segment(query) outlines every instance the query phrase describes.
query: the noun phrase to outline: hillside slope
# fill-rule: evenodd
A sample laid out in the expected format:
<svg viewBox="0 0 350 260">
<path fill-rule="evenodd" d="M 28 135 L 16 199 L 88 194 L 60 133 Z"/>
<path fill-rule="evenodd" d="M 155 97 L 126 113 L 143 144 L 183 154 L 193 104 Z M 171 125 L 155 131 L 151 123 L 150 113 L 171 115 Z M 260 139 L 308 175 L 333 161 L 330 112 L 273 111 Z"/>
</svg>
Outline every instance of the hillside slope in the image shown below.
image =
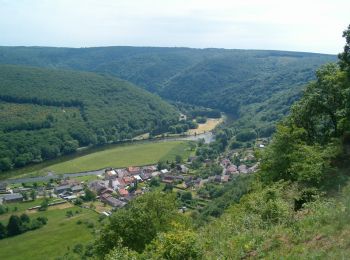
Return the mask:
<svg viewBox="0 0 350 260">
<path fill-rule="evenodd" d="M 155 96 L 120 79 L 83 72 L 66 71 L 7 65 L 0 65 L 0 166 L 0 170 L 6 170 L 14 166 L 22 166 L 28 163 L 53 158 L 61 154 L 72 152 L 79 146 L 94 144 L 103 144 L 109 141 L 116 141 L 128 138 L 152 130 L 170 122 L 177 122 L 177 113 L 174 108 Z"/>
<path fill-rule="evenodd" d="M 237 117 L 244 117 L 238 125 L 250 128 L 255 128 L 254 124 L 258 125 L 268 134 L 276 121 L 286 114 L 291 103 L 299 98 L 303 85 L 314 79 L 314 71 L 322 64 L 335 61 L 336 56 L 320 54 L 282 51 L 238 50 L 216 49 L 164 48 L 142 47 L 115 47 L 81 48 L 15 47 L 0 47 L 0 63 L 32 65 L 36 66 L 91 71 L 120 77 L 172 101 L 179 101 L 219 109 Z"/>
</svg>

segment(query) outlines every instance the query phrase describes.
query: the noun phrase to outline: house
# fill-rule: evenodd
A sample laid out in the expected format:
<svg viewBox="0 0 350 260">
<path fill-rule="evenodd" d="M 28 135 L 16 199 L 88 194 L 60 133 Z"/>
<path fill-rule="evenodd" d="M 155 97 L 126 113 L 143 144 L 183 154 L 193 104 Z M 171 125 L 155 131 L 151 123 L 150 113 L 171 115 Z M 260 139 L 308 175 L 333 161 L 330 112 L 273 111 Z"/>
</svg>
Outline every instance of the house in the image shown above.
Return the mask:
<svg viewBox="0 0 350 260">
<path fill-rule="evenodd" d="M 190 168 L 188 168 L 184 165 L 178 165 L 177 167 L 180 172 L 184 174 L 188 173 L 189 169 Z"/>
<path fill-rule="evenodd" d="M 152 174 L 150 173 L 145 173 L 145 172 L 140 175 L 140 176 L 144 182 L 145 181 L 148 180 L 152 178 Z"/>
<path fill-rule="evenodd" d="M 94 181 L 90 183 L 89 186 L 90 189 L 97 194 L 98 194 L 102 193 L 100 192 L 107 188 L 105 183 L 102 181 Z"/>
<path fill-rule="evenodd" d="M 81 185 L 74 185 L 76 186 L 72 186 L 71 189 L 73 193 L 77 193 L 83 190 L 83 186 Z"/>
<path fill-rule="evenodd" d="M 105 173 L 105 178 L 106 180 L 116 178 L 117 176 L 117 172 L 114 170 L 106 170 Z"/>
<path fill-rule="evenodd" d="M 119 178 L 122 178 L 129 175 L 129 172 L 125 169 L 117 169 L 115 170 L 117 174 L 118 179 Z"/>
<path fill-rule="evenodd" d="M 228 175 L 224 175 L 221 177 L 221 181 L 224 182 L 228 182 L 229 180 L 229 176 Z"/>
<path fill-rule="evenodd" d="M 134 178 L 138 181 L 142 182 L 144 180 L 139 176 L 141 175 L 135 175 Z"/>
<path fill-rule="evenodd" d="M 120 195 L 120 196 L 125 197 L 129 195 L 129 194 L 128 190 L 127 190 L 123 188 L 121 189 L 118 190 L 118 191 Z"/>
<path fill-rule="evenodd" d="M 156 177 L 160 175 L 161 173 L 158 171 L 154 172 L 150 175 L 153 177 Z"/>
<path fill-rule="evenodd" d="M 243 164 L 244 165 L 240 165 L 238 168 L 239 172 L 242 173 L 248 173 L 248 171 L 247 166 Z"/>
<path fill-rule="evenodd" d="M 125 184 L 125 185 L 129 185 L 134 182 L 135 179 L 136 178 L 127 176 L 122 178 Z"/>
<path fill-rule="evenodd" d="M 102 196 L 101 194 L 100 200 L 105 203 L 113 207 L 114 208 L 118 208 L 123 207 L 126 203 L 122 201 L 115 198 L 109 194 L 103 194 Z"/>
<path fill-rule="evenodd" d="M 163 169 L 159 172 L 162 174 L 167 174 L 169 171 L 167 169 Z"/>
<path fill-rule="evenodd" d="M 103 190 L 99 193 L 103 195 L 106 194 L 111 194 L 115 191 L 114 190 L 110 188 L 107 188 Z"/>
<path fill-rule="evenodd" d="M 226 170 L 226 174 L 234 174 L 238 173 L 238 169 L 236 165 L 232 165 L 228 166 Z"/>
<path fill-rule="evenodd" d="M 141 174 L 141 168 L 139 167 L 135 167 L 131 166 L 127 168 L 127 171 L 132 175 Z"/>
<path fill-rule="evenodd" d="M 1 198 L 3 198 L 3 202 L 6 203 L 18 202 L 22 202 L 23 201 L 23 197 L 22 194 L 18 193 L 14 193 L 10 194 L 6 194 Z"/>
<path fill-rule="evenodd" d="M 66 191 L 71 190 L 71 185 L 67 184 L 69 185 L 64 185 L 58 186 L 54 188 L 54 193 L 59 194 L 60 194 Z"/>
<path fill-rule="evenodd" d="M 221 165 L 225 168 L 227 168 L 231 163 L 229 159 L 226 158 L 221 161 Z"/>
<path fill-rule="evenodd" d="M 7 183 L 5 182 L 1 182 L 0 185 L 0 193 L 6 193 L 7 191 Z"/>
<path fill-rule="evenodd" d="M 151 173 L 157 171 L 157 167 L 153 165 L 149 166 L 147 166 L 143 167 L 142 171 L 144 172 L 142 173 Z"/>
<path fill-rule="evenodd" d="M 174 181 L 174 177 L 172 176 L 164 176 L 162 180 L 162 182 L 169 184 L 173 183 Z"/>
</svg>

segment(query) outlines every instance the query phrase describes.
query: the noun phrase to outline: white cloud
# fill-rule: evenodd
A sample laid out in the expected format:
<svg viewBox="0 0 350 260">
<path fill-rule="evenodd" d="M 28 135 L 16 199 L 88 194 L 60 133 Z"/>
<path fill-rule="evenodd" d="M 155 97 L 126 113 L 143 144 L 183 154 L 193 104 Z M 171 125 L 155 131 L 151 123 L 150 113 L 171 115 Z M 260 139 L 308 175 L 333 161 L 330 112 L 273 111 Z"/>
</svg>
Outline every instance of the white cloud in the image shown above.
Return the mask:
<svg viewBox="0 0 350 260">
<path fill-rule="evenodd" d="M 71 46 L 75 47 L 86 46 L 125 45 L 144 46 L 172 46 L 277 49 L 331 53 L 340 52 L 344 42 L 340 35 L 350 21 L 348 13 L 350 9 L 350 1 L 338 0 L 296 0 L 292 1 L 274 0 L 159 0 L 48 0 L 0 0 L 0 45 L 26 45 Z"/>
</svg>

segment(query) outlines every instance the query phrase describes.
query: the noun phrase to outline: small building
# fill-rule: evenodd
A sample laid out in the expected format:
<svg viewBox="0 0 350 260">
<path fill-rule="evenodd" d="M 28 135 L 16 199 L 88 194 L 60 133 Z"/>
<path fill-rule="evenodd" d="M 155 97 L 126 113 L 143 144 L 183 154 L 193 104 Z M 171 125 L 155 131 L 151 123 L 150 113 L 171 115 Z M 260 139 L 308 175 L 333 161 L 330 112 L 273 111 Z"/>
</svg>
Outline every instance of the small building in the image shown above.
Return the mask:
<svg viewBox="0 0 350 260">
<path fill-rule="evenodd" d="M 148 180 L 152 178 L 152 174 L 150 173 L 145 173 L 145 172 L 140 175 L 140 176 L 144 182 L 145 181 Z"/>
<path fill-rule="evenodd" d="M 247 166 L 243 164 L 244 165 L 240 165 L 238 168 L 239 172 L 242 173 L 248 173 L 248 171 Z"/>
<path fill-rule="evenodd" d="M 161 173 L 158 171 L 154 172 L 150 175 L 153 177 L 156 177 L 160 175 Z"/>
<path fill-rule="evenodd" d="M 102 202 L 103 202 L 113 207 L 114 208 L 118 208 L 123 207 L 126 203 L 122 201 L 115 198 L 109 194 L 102 194 L 100 198 Z"/>
<path fill-rule="evenodd" d="M 77 193 L 83 190 L 83 186 L 81 185 L 74 185 L 76 186 L 72 186 L 71 189 L 73 193 Z"/>
<path fill-rule="evenodd" d="M 128 190 L 127 190 L 123 188 L 121 189 L 118 190 L 118 191 L 120 195 L 120 196 L 125 197 L 127 197 L 129 194 Z"/>
<path fill-rule="evenodd" d="M 172 184 L 174 181 L 174 177 L 172 176 L 164 176 L 162 180 L 163 183 Z"/>
<path fill-rule="evenodd" d="M 184 165 L 178 165 L 177 167 L 180 172 L 184 174 L 187 174 L 189 172 L 189 168 Z"/>
<path fill-rule="evenodd" d="M 159 172 L 162 174 L 167 174 L 169 171 L 167 169 L 163 169 Z"/>
<path fill-rule="evenodd" d="M 94 192 L 99 195 L 101 192 L 103 190 L 107 188 L 105 183 L 102 181 L 94 181 L 89 184 L 89 188 Z"/>
<path fill-rule="evenodd" d="M 18 193 L 14 193 L 10 194 L 6 194 L 2 196 L 3 200 L 4 203 L 21 202 L 23 201 L 23 198 L 22 194 Z"/>
<path fill-rule="evenodd" d="M 122 178 L 129 175 L 129 172 L 125 169 L 117 169 L 115 170 L 117 174 L 118 179 L 119 178 Z"/>
<path fill-rule="evenodd" d="M 132 175 L 141 174 L 141 168 L 139 167 L 135 167 L 131 166 L 127 168 L 127 171 Z"/>
<path fill-rule="evenodd" d="M 72 190 L 71 189 L 71 185 L 60 185 L 62 186 L 58 186 L 54 188 L 54 192 L 57 194 L 60 194 L 66 191 Z"/>
<path fill-rule="evenodd" d="M 224 182 L 228 182 L 229 180 L 229 176 L 228 175 L 224 175 L 221 177 L 221 181 Z"/>
<path fill-rule="evenodd" d="M 125 184 L 125 185 L 129 185 L 133 183 L 135 179 L 133 178 L 135 177 L 131 177 L 127 176 L 128 177 L 124 177 L 122 178 Z"/>
<path fill-rule="evenodd" d="M 107 180 L 115 178 L 118 176 L 115 170 L 106 170 L 105 173 L 105 179 Z"/>
<path fill-rule="evenodd" d="M 234 174 L 238 173 L 238 169 L 236 165 L 232 165 L 228 166 L 226 170 L 226 174 Z"/>
<path fill-rule="evenodd" d="M 228 167 L 231 163 L 229 159 L 225 158 L 226 159 L 221 160 L 221 164 L 224 168 Z"/>
<path fill-rule="evenodd" d="M 142 171 L 144 172 L 142 173 L 151 173 L 157 171 L 157 167 L 153 165 L 149 166 L 147 166 L 143 167 Z"/>
</svg>

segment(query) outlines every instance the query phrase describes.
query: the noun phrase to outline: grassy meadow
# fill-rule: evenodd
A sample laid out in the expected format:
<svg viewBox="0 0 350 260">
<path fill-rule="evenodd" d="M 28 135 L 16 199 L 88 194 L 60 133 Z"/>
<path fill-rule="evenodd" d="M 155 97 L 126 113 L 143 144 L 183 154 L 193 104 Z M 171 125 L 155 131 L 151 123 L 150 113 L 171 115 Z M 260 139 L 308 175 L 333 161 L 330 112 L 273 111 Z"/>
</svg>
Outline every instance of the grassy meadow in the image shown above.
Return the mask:
<svg viewBox="0 0 350 260">
<path fill-rule="evenodd" d="M 122 167 L 144 165 L 156 163 L 161 160 L 174 160 L 177 154 L 187 159 L 191 152 L 188 145 L 188 142 L 184 141 L 169 141 L 167 142 L 150 142 L 110 147 L 104 150 L 98 151 L 68 160 L 56 163 L 49 166 L 44 164 L 41 169 L 38 164 L 35 170 L 30 170 L 26 172 L 21 169 L 22 174 L 18 175 L 22 177 L 29 176 L 45 175 L 49 171 L 57 173 L 70 173 L 86 171 L 100 169 L 108 167 Z"/>
<path fill-rule="evenodd" d="M 48 223 L 41 228 L 33 231 L 29 231 L 23 234 L 16 236 L 0 240 L 0 259 L 10 259 L 14 260 L 33 259 L 53 259 L 64 254 L 68 247 L 72 248 L 79 243 L 84 244 L 93 238 L 93 228 L 88 228 L 84 222 L 88 221 L 96 226 L 98 214 L 90 210 L 73 206 L 65 209 L 55 207 L 51 208 L 44 212 L 27 213 L 31 218 L 35 218 L 39 216 L 44 216 L 48 218 Z M 75 215 L 70 218 L 66 217 L 66 213 L 70 209 Z M 80 220 L 82 224 L 76 224 Z M 80 212 L 77 214 L 74 212 Z"/>
</svg>

